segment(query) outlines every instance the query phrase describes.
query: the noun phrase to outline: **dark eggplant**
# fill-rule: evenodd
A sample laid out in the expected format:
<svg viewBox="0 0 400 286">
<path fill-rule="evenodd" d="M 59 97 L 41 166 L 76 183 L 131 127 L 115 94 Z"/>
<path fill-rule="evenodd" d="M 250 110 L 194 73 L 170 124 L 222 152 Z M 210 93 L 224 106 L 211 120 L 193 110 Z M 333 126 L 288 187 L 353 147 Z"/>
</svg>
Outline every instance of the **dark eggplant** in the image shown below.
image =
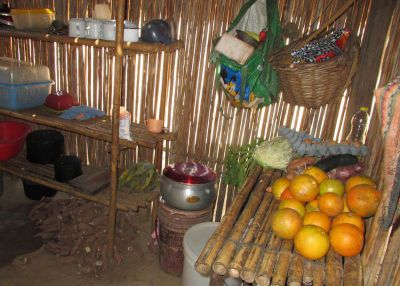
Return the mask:
<svg viewBox="0 0 400 286">
<path fill-rule="evenodd" d="M 338 154 L 340 155 L 335 155 L 322 159 L 315 164 L 314 166 L 319 168 L 326 172 L 330 172 L 329 171 L 339 167 L 351 165 L 358 163 L 358 159 L 356 156 L 349 154 Z"/>
</svg>

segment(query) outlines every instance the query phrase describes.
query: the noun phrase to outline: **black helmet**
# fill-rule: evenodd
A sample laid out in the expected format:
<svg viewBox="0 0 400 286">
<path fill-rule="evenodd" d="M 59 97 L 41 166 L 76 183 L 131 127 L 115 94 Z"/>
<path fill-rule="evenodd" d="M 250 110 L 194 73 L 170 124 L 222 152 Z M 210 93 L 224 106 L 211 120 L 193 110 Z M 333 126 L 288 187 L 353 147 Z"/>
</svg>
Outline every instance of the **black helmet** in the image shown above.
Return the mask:
<svg viewBox="0 0 400 286">
<path fill-rule="evenodd" d="M 165 20 L 159 19 L 149 20 L 142 28 L 141 31 L 141 40 L 145 42 L 156 43 L 171 44 L 173 41 L 173 28 L 171 22 Z"/>
</svg>

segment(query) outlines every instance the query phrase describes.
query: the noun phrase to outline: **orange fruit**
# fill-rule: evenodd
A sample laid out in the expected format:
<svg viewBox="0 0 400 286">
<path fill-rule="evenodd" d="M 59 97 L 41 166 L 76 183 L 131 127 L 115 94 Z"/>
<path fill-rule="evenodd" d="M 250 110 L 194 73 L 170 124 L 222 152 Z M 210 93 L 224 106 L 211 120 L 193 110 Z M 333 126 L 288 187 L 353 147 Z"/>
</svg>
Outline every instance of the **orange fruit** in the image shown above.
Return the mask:
<svg viewBox="0 0 400 286">
<path fill-rule="evenodd" d="M 307 168 L 306 168 L 303 173 L 303 174 L 307 174 L 312 176 L 313 177 L 320 183 L 325 180 L 328 179 L 328 174 L 327 176 L 326 172 L 319 168 L 314 166 L 312 166 Z"/>
<path fill-rule="evenodd" d="M 328 233 L 331 227 L 331 221 L 329 217 L 324 213 L 320 211 L 314 211 L 312 212 L 306 213 L 304 217 L 303 218 L 303 225 L 313 225 L 318 226 L 325 230 Z"/>
<path fill-rule="evenodd" d="M 377 188 L 371 185 L 364 184 L 358 185 L 350 189 L 347 194 L 346 198 L 346 202 L 349 210 L 363 217 L 368 217 L 374 215 L 377 210 L 381 196 L 381 192 L 379 192 Z"/>
<path fill-rule="evenodd" d="M 364 221 L 361 216 L 358 215 L 354 213 L 348 212 L 345 213 L 342 213 L 338 215 L 333 219 L 332 223 L 332 227 L 334 227 L 337 225 L 345 223 L 352 224 L 359 228 L 362 232 L 363 234 L 365 229 L 364 222 Z"/>
<path fill-rule="evenodd" d="M 334 226 L 329 234 L 330 242 L 334 250 L 341 255 L 347 257 L 354 256 L 360 253 L 363 247 L 364 240 L 364 236 L 360 229 L 352 224 L 344 223 Z"/>
<path fill-rule="evenodd" d="M 286 200 L 284 199 L 294 198 L 290 191 L 290 188 L 286 188 L 288 189 L 285 189 L 281 195 L 280 200 Z"/>
<path fill-rule="evenodd" d="M 317 180 L 313 177 L 310 175 L 306 174 L 302 174 L 295 177 L 291 182 L 290 187 L 290 191 L 295 199 L 296 199 L 303 202 L 309 202 L 315 199 L 319 192 L 319 184 Z"/>
<path fill-rule="evenodd" d="M 314 199 L 313 201 L 307 203 L 305 207 L 307 214 L 308 212 L 319 211 L 318 203 L 318 199 Z"/>
<path fill-rule="evenodd" d="M 367 176 L 363 175 L 357 175 L 349 178 L 345 183 L 345 189 L 346 193 L 348 191 L 355 186 L 363 184 L 371 185 L 372 186 L 376 186 L 376 185 L 373 179 Z"/>
<path fill-rule="evenodd" d="M 284 190 L 288 188 L 290 184 L 290 180 L 286 178 L 282 177 L 283 178 L 278 178 L 272 185 L 272 192 L 274 196 L 277 200 L 280 200 L 281 194 L 282 194 Z"/>
<path fill-rule="evenodd" d="M 293 239 L 301 227 L 302 225 L 302 221 L 299 215 L 295 210 L 289 208 L 285 208 L 276 211 L 272 219 L 272 231 L 279 237 L 285 239 Z"/>
<path fill-rule="evenodd" d="M 342 212 L 344 206 L 344 202 L 342 198 L 338 195 L 334 193 L 326 193 L 319 197 L 318 202 L 319 209 L 330 217 L 334 217 Z"/>
<path fill-rule="evenodd" d="M 329 237 L 325 230 L 320 227 L 313 225 L 305 225 L 299 230 L 294 239 L 295 248 L 300 254 L 306 258 L 314 260 L 314 259 L 318 259 L 324 256 L 328 252 L 330 243 L 329 241 Z"/>
<path fill-rule="evenodd" d="M 283 200 L 280 202 L 278 209 L 289 208 L 294 210 L 297 211 L 301 218 L 305 215 L 305 208 L 303 204 L 299 201 L 295 199 L 291 198 Z"/>
<path fill-rule="evenodd" d="M 319 194 L 322 195 L 326 193 L 331 192 L 335 193 L 340 196 L 343 196 L 344 194 L 344 187 L 343 183 L 339 180 L 335 179 L 327 179 L 320 183 L 320 189 Z"/>
</svg>

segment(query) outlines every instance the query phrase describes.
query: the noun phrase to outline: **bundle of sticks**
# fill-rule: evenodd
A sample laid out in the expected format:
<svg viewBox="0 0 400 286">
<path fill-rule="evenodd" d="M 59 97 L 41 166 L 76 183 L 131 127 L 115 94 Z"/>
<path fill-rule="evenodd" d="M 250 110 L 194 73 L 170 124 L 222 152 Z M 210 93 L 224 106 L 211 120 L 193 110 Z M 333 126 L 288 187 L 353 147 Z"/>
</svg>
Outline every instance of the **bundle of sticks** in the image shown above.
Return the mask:
<svg viewBox="0 0 400 286">
<path fill-rule="evenodd" d="M 94 273 L 97 277 L 108 268 L 107 262 L 114 262 L 119 265 L 122 261 L 123 257 L 129 255 L 134 249 L 133 244 L 135 236 L 135 227 L 131 224 L 133 213 L 118 211 L 117 216 L 114 251 L 111 259 L 107 261 L 107 239 L 108 209 L 106 206 L 76 198 L 72 198 L 65 200 L 56 200 L 44 199 L 30 211 L 29 217 L 37 226 L 40 231 L 34 236 L 42 238 L 46 250 L 56 255 L 61 262 L 73 262 L 77 263 L 78 273 Z"/>
</svg>

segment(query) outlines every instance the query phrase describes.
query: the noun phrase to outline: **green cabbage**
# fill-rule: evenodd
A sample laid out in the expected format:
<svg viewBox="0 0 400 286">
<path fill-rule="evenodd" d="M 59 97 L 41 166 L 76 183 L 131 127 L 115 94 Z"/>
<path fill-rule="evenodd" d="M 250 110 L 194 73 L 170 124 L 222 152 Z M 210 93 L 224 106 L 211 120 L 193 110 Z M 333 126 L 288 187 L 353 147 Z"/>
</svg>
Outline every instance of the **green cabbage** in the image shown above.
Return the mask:
<svg viewBox="0 0 400 286">
<path fill-rule="evenodd" d="M 253 157 L 258 164 L 265 168 L 268 168 L 284 170 L 286 169 L 291 159 L 293 154 L 293 150 L 290 143 L 286 138 L 280 137 L 276 137 L 269 141 L 266 141 L 255 148 L 253 153 Z"/>
</svg>

